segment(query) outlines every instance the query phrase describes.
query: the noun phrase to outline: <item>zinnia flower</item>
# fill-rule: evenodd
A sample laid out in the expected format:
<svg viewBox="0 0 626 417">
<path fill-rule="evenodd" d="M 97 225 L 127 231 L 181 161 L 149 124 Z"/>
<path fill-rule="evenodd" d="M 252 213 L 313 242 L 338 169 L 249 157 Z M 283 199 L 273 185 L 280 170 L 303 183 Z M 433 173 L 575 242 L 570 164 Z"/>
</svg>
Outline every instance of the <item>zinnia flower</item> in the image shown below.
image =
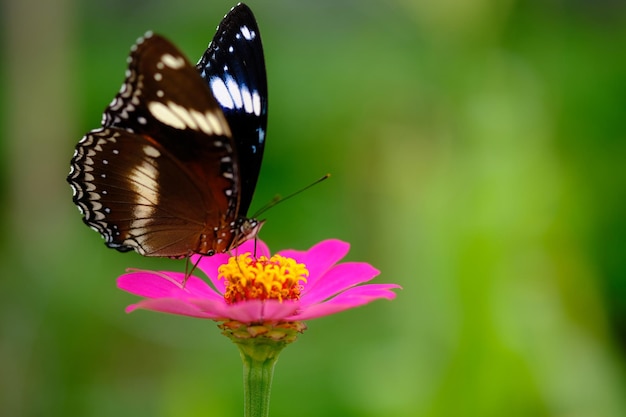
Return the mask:
<svg viewBox="0 0 626 417">
<path fill-rule="evenodd" d="M 359 306 L 381 298 L 392 299 L 396 296 L 392 290 L 400 287 L 394 284 L 363 284 L 378 275 L 379 271 L 367 263 L 357 262 L 338 263 L 348 252 L 350 244 L 337 240 L 322 241 L 306 251 L 286 250 L 271 256 L 268 247 L 260 240 L 246 242 L 237 248 L 234 257 L 224 253 L 206 257 L 193 256 L 191 260 L 209 279 L 212 285 L 194 275 L 186 278 L 184 273 L 141 271 L 131 272 L 118 277 L 118 288 L 145 298 L 125 310 L 131 312 L 139 308 L 218 321 L 224 334 L 237 345 L 243 362 L 244 400 L 244 412 L 246 417 L 269 416 L 270 391 L 274 367 L 282 349 L 295 340 L 306 327 L 302 321 L 328 315 Z"/>
<path fill-rule="evenodd" d="M 236 249 L 236 255 L 220 254 L 208 257 L 192 256 L 191 262 L 210 279 L 212 286 L 202 279 L 190 275 L 186 281 L 183 273 L 142 271 L 131 272 L 120 276 L 117 283 L 119 288 L 145 298 L 126 308 L 126 312 L 143 309 L 207 319 L 228 323 L 233 321 L 245 325 L 248 332 L 251 325 L 290 323 L 321 317 L 366 304 L 377 299 L 394 299 L 396 294 L 391 290 L 401 287 L 394 284 L 373 284 L 361 285 L 378 275 L 379 271 L 367 263 L 359 262 L 338 263 L 348 252 L 350 244 L 337 240 L 324 240 L 306 251 L 284 250 L 271 257 L 267 244 L 259 240 L 246 242 Z"/>
</svg>

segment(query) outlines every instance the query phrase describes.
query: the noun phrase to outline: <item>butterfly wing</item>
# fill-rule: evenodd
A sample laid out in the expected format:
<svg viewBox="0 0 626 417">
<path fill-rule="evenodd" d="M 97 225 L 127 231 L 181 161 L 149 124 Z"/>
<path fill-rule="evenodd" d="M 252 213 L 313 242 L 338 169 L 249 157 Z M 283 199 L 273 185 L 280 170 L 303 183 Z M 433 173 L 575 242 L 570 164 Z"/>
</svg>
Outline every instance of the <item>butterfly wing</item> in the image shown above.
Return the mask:
<svg viewBox="0 0 626 417">
<path fill-rule="evenodd" d="M 193 253 L 209 254 L 227 250 L 236 233 L 235 226 L 238 210 L 240 183 L 238 165 L 234 159 L 231 131 L 221 110 L 203 79 L 177 48 L 162 37 L 148 34 L 132 48 L 125 82 L 120 91 L 104 113 L 102 127 L 88 133 L 77 145 L 68 180 L 74 191 L 74 201 L 83 213 L 85 223 L 100 233 L 108 246 L 123 251 L 133 249 L 145 256 L 185 257 Z"/>
<path fill-rule="evenodd" d="M 239 212 L 241 216 L 245 216 L 250 205 L 260 171 L 265 142 L 268 108 L 266 70 L 260 32 L 252 11 L 246 5 L 239 3 L 223 18 L 212 41 L 197 65 L 197 69 L 209 85 L 231 127 L 242 179 Z"/>
</svg>

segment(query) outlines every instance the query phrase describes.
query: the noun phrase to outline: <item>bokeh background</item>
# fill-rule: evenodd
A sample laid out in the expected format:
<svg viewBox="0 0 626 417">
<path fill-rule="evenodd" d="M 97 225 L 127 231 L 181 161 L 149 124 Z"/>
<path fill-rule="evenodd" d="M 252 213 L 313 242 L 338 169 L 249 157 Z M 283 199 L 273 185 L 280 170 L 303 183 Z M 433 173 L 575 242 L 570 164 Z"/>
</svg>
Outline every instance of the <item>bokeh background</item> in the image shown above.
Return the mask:
<svg viewBox="0 0 626 417">
<path fill-rule="evenodd" d="M 249 1 L 261 28 L 267 61 L 270 95 L 268 143 L 253 210 L 330 172 L 332 179 L 269 211 L 261 236 L 273 249 L 306 248 L 325 238 L 341 238 L 353 244 L 348 260 L 368 261 L 383 271 L 376 281 L 400 283 L 404 288 L 393 303 L 384 301 L 308 323 L 310 329 L 283 353 L 276 369 L 271 408 L 272 416 L 504 416 L 609 417 L 626 416 L 626 132 L 626 8 L 623 2 L 606 0 L 490 0 L 460 1 L 373 0 Z M 236 349 L 211 322 L 140 311 L 126 316 L 123 308 L 136 299 L 115 288 L 115 278 L 128 267 L 184 270 L 184 262 L 150 259 L 106 249 L 98 235 L 82 224 L 65 180 L 74 145 L 85 132 L 100 125 L 101 112 L 121 86 L 130 45 L 149 28 L 172 39 L 194 62 L 200 57 L 232 1 L 8 0 L 2 3 L 0 185 L 0 416 L 133 417 L 242 416 L 241 363 Z"/>
</svg>

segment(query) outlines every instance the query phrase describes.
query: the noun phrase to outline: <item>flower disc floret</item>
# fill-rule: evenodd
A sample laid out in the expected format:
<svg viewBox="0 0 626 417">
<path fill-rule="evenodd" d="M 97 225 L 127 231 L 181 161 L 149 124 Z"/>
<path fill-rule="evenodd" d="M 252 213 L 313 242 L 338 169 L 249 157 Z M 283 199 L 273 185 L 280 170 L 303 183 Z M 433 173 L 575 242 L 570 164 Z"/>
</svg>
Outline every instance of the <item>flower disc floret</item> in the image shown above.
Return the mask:
<svg viewBox="0 0 626 417">
<path fill-rule="evenodd" d="M 218 270 L 218 279 L 223 279 L 225 283 L 224 299 L 227 303 L 232 304 L 242 301 L 255 300 L 277 300 L 281 302 L 285 300 L 299 300 L 303 282 L 305 283 L 309 273 L 305 265 L 293 259 L 279 255 L 275 255 L 270 258 L 263 256 L 254 259 L 249 252 L 238 256 L 230 257 L 227 263 L 221 265 Z"/>
</svg>

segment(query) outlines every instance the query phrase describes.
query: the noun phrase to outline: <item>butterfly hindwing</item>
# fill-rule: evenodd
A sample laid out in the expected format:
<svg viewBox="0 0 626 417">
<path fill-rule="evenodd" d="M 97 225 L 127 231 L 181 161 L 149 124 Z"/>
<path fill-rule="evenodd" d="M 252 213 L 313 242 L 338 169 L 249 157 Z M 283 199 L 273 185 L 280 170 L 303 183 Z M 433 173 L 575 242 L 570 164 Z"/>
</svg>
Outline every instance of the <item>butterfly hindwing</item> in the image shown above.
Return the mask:
<svg viewBox="0 0 626 417">
<path fill-rule="evenodd" d="M 193 237 L 203 228 L 202 219 L 206 208 L 196 183 L 190 180 L 185 171 L 177 166 L 176 160 L 166 156 L 166 151 L 157 143 L 151 142 L 145 137 L 117 128 L 105 128 L 89 132 L 80 142 L 73 160 L 70 177 L 75 189 L 74 200 L 84 214 L 84 222 L 102 235 L 108 246 L 123 251 L 135 249 L 139 254 L 177 257 L 194 249 L 187 242 L 198 242 Z M 182 200 L 189 202 L 184 207 L 177 203 Z"/>
</svg>

